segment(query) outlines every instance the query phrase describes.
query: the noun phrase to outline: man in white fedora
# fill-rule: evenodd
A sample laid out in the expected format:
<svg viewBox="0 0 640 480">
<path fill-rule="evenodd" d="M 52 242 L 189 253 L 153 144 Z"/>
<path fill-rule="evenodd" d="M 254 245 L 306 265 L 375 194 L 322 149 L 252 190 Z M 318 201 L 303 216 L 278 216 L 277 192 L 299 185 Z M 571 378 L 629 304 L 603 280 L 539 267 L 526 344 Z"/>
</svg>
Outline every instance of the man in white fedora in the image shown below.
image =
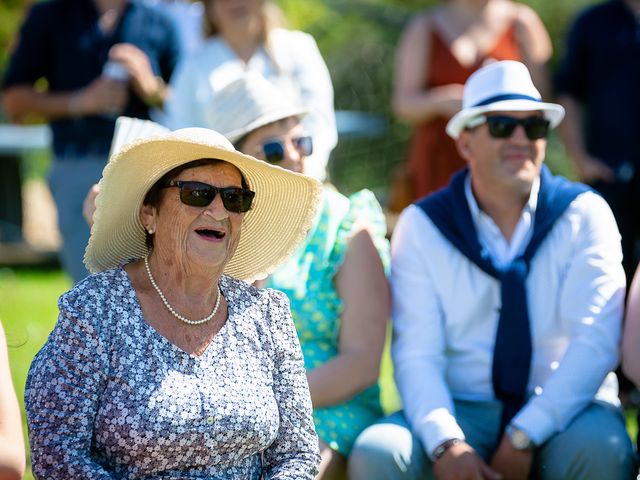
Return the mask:
<svg viewBox="0 0 640 480">
<path fill-rule="evenodd" d="M 392 278 L 394 337 L 392 350 L 396 381 L 405 409 L 362 432 L 351 457 L 350 474 L 351 479 L 530 479 L 627 479 L 633 476 L 634 456 L 618 403 L 616 376 L 610 372 L 617 366 L 625 282 L 618 229 L 607 203 L 585 186 L 552 175 L 543 164 L 549 130 L 559 124 L 565 113 L 560 105 L 543 103 L 526 67 L 518 62 L 503 60 L 479 69 L 465 84 L 462 109 L 446 126 L 469 167 L 454 176 L 449 186 L 404 209 L 392 238 Z"/>
</svg>

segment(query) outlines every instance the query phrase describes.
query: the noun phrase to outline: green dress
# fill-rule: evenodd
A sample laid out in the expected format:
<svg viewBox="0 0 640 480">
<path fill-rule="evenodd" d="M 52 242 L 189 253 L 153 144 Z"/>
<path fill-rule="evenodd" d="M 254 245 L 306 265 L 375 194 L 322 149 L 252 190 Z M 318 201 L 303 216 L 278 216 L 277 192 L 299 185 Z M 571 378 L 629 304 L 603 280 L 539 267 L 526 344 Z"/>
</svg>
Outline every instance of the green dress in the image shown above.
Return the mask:
<svg viewBox="0 0 640 480">
<path fill-rule="evenodd" d="M 266 286 L 283 291 L 289 297 L 293 318 L 301 344 L 307 370 L 311 370 L 337 355 L 341 313 L 343 306 L 335 287 L 334 278 L 344 260 L 350 236 L 365 225 L 369 229 L 387 272 L 389 264 L 389 246 L 385 236 L 386 230 L 383 212 L 371 191 L 363 190 L 347 198 L 328 185 L 323 192 L 320 210 L 305 242 L 299 248 L 295 254 L 268 278 Z M 381 417 L 382 413 L 379 396 L 379 387 L 375 384 L 344 403 L 330 407 L 314 409 L 314 420 L 318 436 L 333 449 L 347 456 L 356 438 L 361 431 Z"/>
</svg>

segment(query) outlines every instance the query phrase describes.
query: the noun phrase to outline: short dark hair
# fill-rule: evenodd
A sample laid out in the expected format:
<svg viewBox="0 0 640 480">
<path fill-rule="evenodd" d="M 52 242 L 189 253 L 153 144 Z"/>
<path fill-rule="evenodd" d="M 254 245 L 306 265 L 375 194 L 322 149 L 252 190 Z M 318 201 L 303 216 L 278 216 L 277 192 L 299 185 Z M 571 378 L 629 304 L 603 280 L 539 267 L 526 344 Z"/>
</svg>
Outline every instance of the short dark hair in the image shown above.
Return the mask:
<svg viewBox="0 0 640 480">
<path fill-rule="evenodd" d="M 216 165 L 222 163 L 229 163 L 223 160 L 212 158 L 200 158 L 178 166 L 172 169 L 166 173 L 158 180 L 154 184 L 148 191 L 143 201 L 143 205 L 153 206 L 157 209 L 160 203 L 161 197 L 161 191 L 165 185 L 179 175 L 183 171 L 189 169 L 207 165 Z M 146 236 L 145 241 L 146 245 L 149 250 L 153 248 L 153 235 L 146 231 Z M 249 186 L 242 172 L 238 168 L 241 178 L 241 187 L 249 190 Z"/>
</svg>

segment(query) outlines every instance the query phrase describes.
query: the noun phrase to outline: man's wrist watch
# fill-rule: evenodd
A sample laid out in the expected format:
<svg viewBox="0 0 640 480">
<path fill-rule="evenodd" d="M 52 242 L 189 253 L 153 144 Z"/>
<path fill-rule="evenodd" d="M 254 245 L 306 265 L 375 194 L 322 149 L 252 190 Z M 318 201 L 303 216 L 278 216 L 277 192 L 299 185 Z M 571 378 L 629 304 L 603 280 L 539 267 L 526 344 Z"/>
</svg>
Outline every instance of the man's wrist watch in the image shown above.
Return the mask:
<svg viewBox="0 0 640 480">
<path fill-rule="evenodd" d="M 462 439 L 454 438 L 445 441 L 436 447 L 431 454 L 431 459 L 433 463 L 440 458 L 445 454 L 447 450 L 455 445 L 462 443 Z"/>
<path fill-rule="evenodd" d="M 512 447 L 516 450 L 522 451 L 527 450 L 532 450 L 534 446 L 533 442 L 528 434 L 523 430 L 511 424 L 506 427 L 505 432 L 509 440 Z"/>
</svg>

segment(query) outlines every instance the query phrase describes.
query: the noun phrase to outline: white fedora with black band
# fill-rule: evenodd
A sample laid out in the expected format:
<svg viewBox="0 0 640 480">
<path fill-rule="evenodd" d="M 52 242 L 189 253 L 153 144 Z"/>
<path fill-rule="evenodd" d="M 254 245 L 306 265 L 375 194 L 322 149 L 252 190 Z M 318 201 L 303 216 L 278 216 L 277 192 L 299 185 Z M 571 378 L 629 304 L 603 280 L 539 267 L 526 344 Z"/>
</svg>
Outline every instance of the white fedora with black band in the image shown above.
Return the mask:
<svg viewBox="0 0 640 480">
<path fill-rule="evenodd" d="M 565 111 L 561 105 L 542 102 L 541 95 L 534 85 L 527 67 L 520 62 L 507 60 L 493 63 L 479 69 L 471 75 L 464 86 L 462 110 L 452 117 L 446 127 L 447 134 L 455 139 L 459 137 L 461 131 L 467 127 L 470 121 L 487 112 L 532 111 L 540 111 L 550 123 L 550 127 L 554 128 L 562 121 Z"/>
<path fill-rule="evenodd" d="M 232 164 L 242 173 L 250 189 L 256 193 L 251 209 L 244 214 L 239 242 L 236 251 L 225 268 L 224 273 L 249 282 L 266 276 L 290 255 L 304 239 L 314 219 L 322 188 L 319 182 L 309 177 L 280 168 L 238 152 L 224 136 L 212 130 L 201 128 L 187 128 L 138 139 L 124 146 L 114 154 L 106 166 L 99 184 L 100 192 L 96 199 L 96 213 L 84 259 L 88 270 L 93 273 L 116 267 L 129 261 L 142 258 L 147 254 L 146 233 L 140 219 L 140 209 L 147 192 L 162 176 L 176 167 L 201 158 L 219 159 Z"/>
</svg>

